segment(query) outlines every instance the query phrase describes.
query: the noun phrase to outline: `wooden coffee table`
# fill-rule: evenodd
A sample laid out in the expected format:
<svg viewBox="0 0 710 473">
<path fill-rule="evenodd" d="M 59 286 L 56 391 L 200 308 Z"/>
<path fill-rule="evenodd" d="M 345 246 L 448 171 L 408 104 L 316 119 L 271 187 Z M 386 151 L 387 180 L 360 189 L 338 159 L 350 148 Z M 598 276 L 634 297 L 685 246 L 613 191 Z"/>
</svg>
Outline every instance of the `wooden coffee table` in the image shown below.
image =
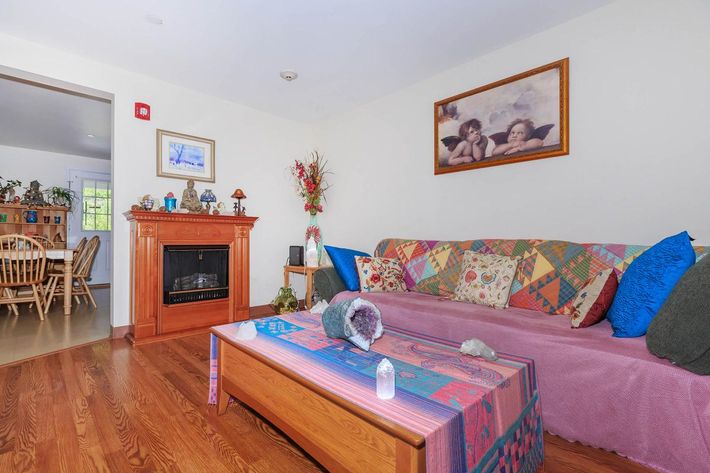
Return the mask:
<svg viewBox="0 0 710 473">
<path fill-rule="evenodd" d="M 282 430 L 331 472 L 418 472 L 443 473 L 474 470 L 523 472 L 537 471 L 542 464 L 544 455 L 541 408 L 533 360 L 510 354 L 500 354 L 496 362 L 460 354 L 458 344 L 439 339 L 433 340 L 391 327 L 365 353 L 344 340 L 330 338 L 325 334 L 320 315 L 305 311 L 255 320 L 257 336 L 243 340 L 242 324 L 234 323 L 212 328 L 209 403 L 217 405 L 218 413 L 225 413 L 231 395 L 254 409 Z M 376 394 L 376 369 L 383 357 L 391 360 L 397 371 L 395 398 L 383 401 Z"/>
<path fill-rule="evenodd" d="M 262 415 L 285 433 L 331 472 L 371 472 L 424 473 L 426 469 L 424 437 L 376 415 L 318 386 L 245 346 L 236 344 L 222 337 L 213 328 L 212 333 L 218 336 L 218 375 L 217 408 L 220 415 L 226 411 L 230 394 Z"/>
</svg>

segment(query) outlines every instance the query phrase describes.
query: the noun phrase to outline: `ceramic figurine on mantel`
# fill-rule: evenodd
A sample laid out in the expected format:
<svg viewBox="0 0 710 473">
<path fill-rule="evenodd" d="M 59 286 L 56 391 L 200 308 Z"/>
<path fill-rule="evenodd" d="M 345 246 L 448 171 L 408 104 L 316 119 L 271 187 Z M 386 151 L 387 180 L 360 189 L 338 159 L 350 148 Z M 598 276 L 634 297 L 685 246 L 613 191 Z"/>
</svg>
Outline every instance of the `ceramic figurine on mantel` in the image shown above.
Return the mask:
<svg viewBox="0 0 710 473">
<path fill-rule="evenodd" d="M 202 210 L 202 204 L 199 197 L 197 192 L 194 188 L 194 180 L 190 179 L 187 182 L 187 186 L 182 195 L 182 199 L 180 203 L 180 209 L 185 209 L 191 213 L 200 213 Z"/>
</svg>

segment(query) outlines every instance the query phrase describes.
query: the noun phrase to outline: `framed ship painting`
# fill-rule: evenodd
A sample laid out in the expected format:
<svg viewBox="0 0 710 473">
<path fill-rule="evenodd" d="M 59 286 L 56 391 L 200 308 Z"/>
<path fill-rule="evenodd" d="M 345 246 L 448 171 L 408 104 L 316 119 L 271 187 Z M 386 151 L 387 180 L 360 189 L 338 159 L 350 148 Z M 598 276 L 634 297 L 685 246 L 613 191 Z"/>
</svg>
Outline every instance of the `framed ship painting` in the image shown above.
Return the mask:
<svg viewBox="0 0 710 473">
<path fill-rule="evenodd" d="M 215 182 L 215 141 L 194 136 L 157 129 L 157 176 L 183 179 L 190 179 L 207 182 Z"/>
<path fill-rule="evenodd" d="M 435 174 L 439 174 L 565 155 L 569 154 L 568 57 L 561 60 L 439 101 L 434 104 Z"/>
</svg>

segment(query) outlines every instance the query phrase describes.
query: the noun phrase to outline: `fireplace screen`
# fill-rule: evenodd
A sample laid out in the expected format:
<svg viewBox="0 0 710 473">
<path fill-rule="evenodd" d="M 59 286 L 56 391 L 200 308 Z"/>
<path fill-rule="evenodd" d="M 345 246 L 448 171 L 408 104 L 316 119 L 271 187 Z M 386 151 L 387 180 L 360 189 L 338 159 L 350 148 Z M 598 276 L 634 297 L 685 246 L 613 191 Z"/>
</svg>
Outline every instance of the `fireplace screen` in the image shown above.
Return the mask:
<svg viewBox="0 0 710 473">
<path fill-rule="evenodd" d="M 229 255 L 229 246 L 165 246 L 163 258 L 163 303 L 168 304 L 176 304 L 225 298 L 229 297 L 228 279 Z"/>
</svg>

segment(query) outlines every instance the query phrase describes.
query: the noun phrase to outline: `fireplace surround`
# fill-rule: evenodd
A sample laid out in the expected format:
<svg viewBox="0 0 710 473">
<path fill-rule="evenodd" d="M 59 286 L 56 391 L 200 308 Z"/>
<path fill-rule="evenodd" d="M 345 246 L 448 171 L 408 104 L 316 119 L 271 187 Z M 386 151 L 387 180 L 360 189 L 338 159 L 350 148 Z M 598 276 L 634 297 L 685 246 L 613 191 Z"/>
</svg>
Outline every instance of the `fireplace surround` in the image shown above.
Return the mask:
<svg viewBox="0 0 710 473">
<path fill-rule="evenodd" d="M 258 217 L 245 217 L 141 211 L 137 210 L 123 213 L 131 224 L 131 298 L 130 302 L 131 320 L 127 338 L 134 344 L 204 331 L 214 325 L 249 319 L 249 246 L 250 232 Z"/>
</svg>

